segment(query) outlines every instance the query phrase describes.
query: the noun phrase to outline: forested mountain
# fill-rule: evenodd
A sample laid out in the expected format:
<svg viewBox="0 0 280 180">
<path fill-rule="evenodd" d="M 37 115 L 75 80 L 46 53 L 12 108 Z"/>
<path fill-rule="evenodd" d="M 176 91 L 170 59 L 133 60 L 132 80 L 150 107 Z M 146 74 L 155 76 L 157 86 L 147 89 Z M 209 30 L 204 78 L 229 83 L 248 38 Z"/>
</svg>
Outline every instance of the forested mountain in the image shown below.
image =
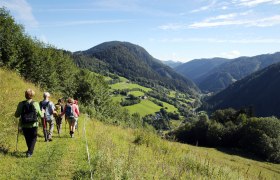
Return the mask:
<svg viewBox="0 0 280 180">
<path fill-rule="evenodd" d="M 234 83 L 224 90 L 214 96 L 209 98 L 204 106 L 210 110 L 229 108 L 230 107 L 238 109 L 243 108 L 252 108 L 252 109 L 256 116 L 280 116 L 279 106 L 280 98 L 279 94 L 280 90 L 280 63 L 276 63 L 264 69 L 254 73 L 241 80 Z"/>
<path fill-rule="evenodd" d="M 224 63 L 219 66 L 216 67 L 202 76 L 198 78 L 197 78 L 196 82 L 200 89 L 205 92 L 216 92 L 220 91 L 224 89 L 234 82 L 243 78 L 274 63 L 280 62 L 280 54 L 279 52 L 274 54 L 270 54 L 260 55 L 252 57 L 240 57 L 232 60 L 228 62 Z"/>
<path fill-rule="evenodd" d="M 111 42 L 106 42 L 84 51 L 75 52 L 73 56 L 79 67 L 88 68 L 92 70 L 108 72 L 115 73 L 119 75 L 127 78 L 130 80 L 138 82 L 140 84 L 151 87 L 155 87 L 159 85 L 172 89 L 176 89 L 183 92 L 187 92 L 191 94 L 195 94 L 198 89 L 194 83 L 190 80 L 175 72 L 170 66 L 164 65 L 161 61 L 154 58 L 143 48 L 137 45 L 126 42 L 113 41 Z"/>
<path fill-rule="evenodd" d="M 224 63 L 229 61 L 229 59 L 219 58 L 214 58 L 212 59 L 196 59 L 185 63 L 180 65 L 175 68 L 174 67 L 175 71 L 181 74 L 186 77 L 188 77 L 195 82 L 197 82 L 199 78 L 206 74 L 213 69 L 218 66 Z"/>
<path fill-rule="evenodd" d="M 162 61 L 162 63 L 163 63 L 174 69 L 174 68 L 179 67 L 177 66 L 184 64 L 182 62 L 176 61 L 168 60 L 166 61 Z"/>
</svg>

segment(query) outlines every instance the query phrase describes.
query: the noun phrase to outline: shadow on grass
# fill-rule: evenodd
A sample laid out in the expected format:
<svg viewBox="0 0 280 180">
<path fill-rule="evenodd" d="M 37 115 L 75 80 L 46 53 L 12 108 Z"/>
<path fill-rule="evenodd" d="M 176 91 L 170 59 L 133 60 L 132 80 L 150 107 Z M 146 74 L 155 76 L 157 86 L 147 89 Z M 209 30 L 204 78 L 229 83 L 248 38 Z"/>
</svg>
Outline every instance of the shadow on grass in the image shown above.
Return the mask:
<svg viewBox="0 0 280 180">
<path fill-rule="evenodd" d="M 0 147 L 0 153 L 6 156 L 10 156 L 18 158 L 25 158 L 26 156 L 26 152 L 22 152 L 16 151 L 10 152 L 9 149 L 2 147 Z"/>
<path fill-rule="evenodd" d="M 220 151 L 226 154 L 238 156 L 248 159 L 249 159 L 261 162 L 268 162 L 266 161 L 262 158 L 252 153 L 247 152 L 243 150 L 235 148 L 228 148 L 218 147 L 216 148 L 219 152 Z"/>
<path fill-rule="evenodd" d="M 74 171 L 74 175 L 72 179 L 75 180 L 87 179 L 91 179 L 91 175 L 90 171 L 83 170 L 79 170 L 75 172 Z"/>
</svg>

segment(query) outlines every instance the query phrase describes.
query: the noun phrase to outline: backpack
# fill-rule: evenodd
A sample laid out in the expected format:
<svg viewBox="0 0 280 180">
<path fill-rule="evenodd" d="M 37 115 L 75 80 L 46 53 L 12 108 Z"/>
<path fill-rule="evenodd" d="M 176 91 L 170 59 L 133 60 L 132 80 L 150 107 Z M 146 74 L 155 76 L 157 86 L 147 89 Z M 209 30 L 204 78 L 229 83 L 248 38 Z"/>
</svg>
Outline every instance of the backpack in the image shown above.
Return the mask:
<svg viewBox="0 0 280 180">
<path fill-rule="evenodd" d="M 45 112 L 46 110 L 49 105 L 49 101 L 50 102 L 49 100 L 46 104 L 43 105 L 43 101 L 40 102 L 40 107 L 42 111 L 44 108 Z"/>
<path fill-rule="evenodd" d="M 55 117 L 59 117 L 60 113 L 61 115 L 62 110 L 62 106 L 60 104 L 56 104 L 55 107 L 57 114 L 55 114 Z"/>
<path fill-rule="evenodd" d="M 37 117 L 37 113 L 35 108 L 33 104 L 35 102 L 31 101 L 31 103 L 26 102 L 28 101 L 23 101 L 23 107 L 21 115 L 21 122 L 24 124 L 29 123 L 33 123 L 38 121 Z"/>
<path fill-rule="evenodd" d="M 71 104 L 67 104 L 66 106 L 65 115 L 67 118 L 73 119 L 74 117 L 73 106 Z"/>
</svg>

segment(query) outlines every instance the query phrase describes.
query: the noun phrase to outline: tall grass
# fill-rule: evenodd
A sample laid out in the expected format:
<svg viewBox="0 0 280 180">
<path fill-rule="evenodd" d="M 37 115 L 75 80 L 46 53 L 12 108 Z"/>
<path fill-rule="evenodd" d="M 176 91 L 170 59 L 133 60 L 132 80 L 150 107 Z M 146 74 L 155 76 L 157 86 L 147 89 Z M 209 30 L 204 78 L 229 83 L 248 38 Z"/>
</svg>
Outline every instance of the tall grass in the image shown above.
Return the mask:
<svg viewBox="0 0 280 180">
<path fill-rule="evenodd" d="M 149 131 L 141 129 L 129 129 L 118 126 L 107 125 L 95 120 L 87 120 L 85 125 L 87 132 L 87 136 L 91 158 L 91 167 L 93 171 L 94 179 L 280 179 L 280 165 L 257 161 L 245 158 L 235 155 L 231 155 L 215 150 L 217 149 L 191 146 L 174 142 L 166 141 Z M 17 121 L 13 116 L 16 106 L 18 102 L 24 100 L 24 90 L 28 88 L 34 89 L 36 93 L 35 100 L 39 101 L 41 98 L 42 91 L 31 84 L 24 81 L 15 73 L 6 70 L 0 69 L 0 143 L 1 147 L 0 156 L 1 161 L 0 166 L 0 179 L 89 179 L 90 173 L 87 163 L 87 158 L 84 138 L 81 127 L 84 121 L 84 115 L 79 119 L 80 129 L 80 135 L 76 135 L 75 139 L 70 139 L 68 133 L 64 132 L 63 138 L 54 137 L 54 141 L 49 144 L 44 143 L 41 128 L 39 131 L 40 135 L 35 148 L 34 156 L 30 159 L 26 159 L 12 153 L 15 146 L 15 142 L 17 125 Z M 20 138 L 20 152 L 27 148 L 22 135 Z"/>
</svg>

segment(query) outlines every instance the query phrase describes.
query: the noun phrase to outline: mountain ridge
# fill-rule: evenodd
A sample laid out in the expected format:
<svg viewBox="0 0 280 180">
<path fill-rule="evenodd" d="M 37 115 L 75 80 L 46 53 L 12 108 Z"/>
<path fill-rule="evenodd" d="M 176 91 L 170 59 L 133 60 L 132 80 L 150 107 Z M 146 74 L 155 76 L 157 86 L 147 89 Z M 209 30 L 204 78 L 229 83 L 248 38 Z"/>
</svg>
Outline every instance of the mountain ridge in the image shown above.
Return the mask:
<svg viewBox="0 0 280 180">
<path fill-rule="evenodd" d="M 246 77 L 234 83 L 224 90 L 206 100 L 206 104 L 204 105 L 207 109 L 211 110 L 228 108 L 232 107 L 237 109 L 246 108 L 253 108 L 255 115 L 260 116 L 280 116 L 278 106 L 279 108 L 280 97 L 278 96 L 280 89 L 280 63 L 276 63 L 278 64 L 273 64 Z"/>
<path fill-rule="evenodd" d="M 96 61 L 93 59 L 97 59 L 106 65 L 105 71 L 111 72 L 127 78 L 133 81 L 138 81 L 147 85 L 151 87 L 158 85 L 173 89 L 177 89 L 181 91 L 185 91 L 191 94 L 195 94 L 199 90 L 193 82 L 174 71 L 172 68 L 164 64 L 159 60 L 151 56 L 143 47 L 127 42 L 113 41 L 102 43 L 87 50 L 83 51 L 74 52 L 75 60 L 77 63 L 77 56 L 83 56 L 87 58 L 86 62 L 92 61 Z"/>
<path fill-rule="evenodd" d="M 280 52 L 276 52 L 271 54 L 263 54 L 250 57 L 244 56 L 233 59 L 227 60 L 222 58 L 223 63 L 217 65 L 212 67 L 207 64 L 208 67 L 203 66 L 199 69 L 208 69 L 204 74 L 200 74 L 194 78 L 191 78 L 203 92 L 218 92 L 224 89 L 234 82 L 243 78 L 247 76 L 272 64 L 280 62 Z M 187 73 L 179 67 L 183 67 L 183 64 L 175 69 L 178 73 L 180 71 L 183 75 Z M 211 62 L 211 60 L 216 60 L 215 59 L 208 59 L 208 62 Z M 194 77 L 192 76 L 188 74 L 189 77 Z M 195 63 L 198 60 L 194 60 Z M 193 68 L 192 71 L 196 71 Z"/>
</svg>

